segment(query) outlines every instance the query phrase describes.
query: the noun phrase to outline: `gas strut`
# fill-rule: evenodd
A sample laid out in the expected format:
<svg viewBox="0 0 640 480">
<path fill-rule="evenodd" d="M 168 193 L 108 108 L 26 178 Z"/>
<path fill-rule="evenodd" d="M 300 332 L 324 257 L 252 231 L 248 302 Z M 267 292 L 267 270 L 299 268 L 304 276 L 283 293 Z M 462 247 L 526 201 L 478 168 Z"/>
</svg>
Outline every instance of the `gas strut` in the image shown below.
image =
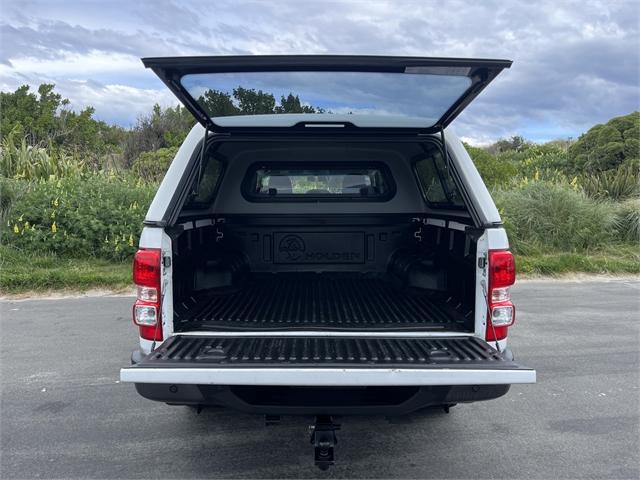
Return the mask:
<svg viewBox="0 0 640 480">
<path fill-rule="evenodd" d="M 327 415 L 316 415 L 315 425 L 310 426 L 311 436 L 310 441 L 314 446 L 314 458 L 315 464 L 322 470 L 326 470 L 335 463 L 334 447 L 337 443 L 336 431 L 340 429 L 340 425 L 334 423 L 331 416 Z"/>
</svg>

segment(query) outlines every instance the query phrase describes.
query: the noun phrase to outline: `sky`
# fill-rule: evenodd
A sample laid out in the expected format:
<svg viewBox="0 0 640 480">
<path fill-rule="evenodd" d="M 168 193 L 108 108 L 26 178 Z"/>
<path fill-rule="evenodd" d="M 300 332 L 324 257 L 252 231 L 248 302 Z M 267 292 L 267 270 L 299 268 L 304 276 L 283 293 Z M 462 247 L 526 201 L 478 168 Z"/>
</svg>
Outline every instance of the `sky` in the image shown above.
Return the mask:
<svg viewBox="0 0 640 480">
<path fill-rule="evenodd" d="M 535 1 L 429 1 L 278 1 L 211 0 L 203 1 L 58 1 L 0 0 L 0 91 L 11 91 L 25 83 L 35 88 L 42 83 L 53 83 L 75 110 L 94 105 L 96 118 L 130 127 L 156 103 L 166 106 L 178 104 L 175 98 L 151 71 L 144 68 L 139 58 L 152 56 L 267 54 L 347 54 L 502 58 L 514 61 L 453 123 L 458 134 L 470 143 L 480 145 L 518 134 L 538 142 L 559 138 L 576 137 L 595 124 L 640 109 L 640 1 Z"/>
</svg>

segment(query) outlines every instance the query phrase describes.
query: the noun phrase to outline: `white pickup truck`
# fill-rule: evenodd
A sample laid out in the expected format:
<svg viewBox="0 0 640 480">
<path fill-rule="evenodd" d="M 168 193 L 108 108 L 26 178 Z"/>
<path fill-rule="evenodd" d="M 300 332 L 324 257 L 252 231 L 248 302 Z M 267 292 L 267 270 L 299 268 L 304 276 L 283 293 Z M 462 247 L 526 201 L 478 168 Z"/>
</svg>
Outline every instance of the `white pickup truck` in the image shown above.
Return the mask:
<svg viewBox="0 0 640 480">
<path fill-rule="evenodd" d="M 137 294 L 132 320 L 139 329 L 140 347 L 132 354 L 132 365 L 121 370 L 121 381 L 134 383 L 138 392 L 147 399 L 198 408 L 214 405 L 265 415 L 269 424 L 290 413 L 316 416 L 311 435 L 317 465 L 324 469 L 333 463 L 337 427 L 331 416 L 359 414 L 401 415 L 432 406 L 447 410 L 453 405 L 501 397 L 515 383 L 535 383 L 536 371 L 515 363 L 506 339 L 517 314 L 508 291 L 515 281 L 515 263 L 500 216 L 476 168 L 449 124 L 511 61 L 501 60 L 358 56 L 245 56 L 219 57 L 148 58 L 143 60 L 164 82 L 198 121 L 177 153 L 148 212 L 133 267 Z"/>
</svg>

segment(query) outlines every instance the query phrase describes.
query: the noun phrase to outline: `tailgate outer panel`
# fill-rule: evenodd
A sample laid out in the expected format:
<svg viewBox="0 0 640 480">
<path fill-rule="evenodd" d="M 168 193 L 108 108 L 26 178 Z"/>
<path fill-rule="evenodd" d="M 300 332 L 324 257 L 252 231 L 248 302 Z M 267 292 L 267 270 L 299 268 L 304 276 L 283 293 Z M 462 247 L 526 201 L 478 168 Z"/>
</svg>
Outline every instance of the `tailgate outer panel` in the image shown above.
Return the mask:
<svg viewBox="0 0 640 480">
<path fill-rule="evenodd" d="M 234 385 L 330 386 L 479 385 L 536 383 L 536 372 L 506 359 L 484 341 L 475 337 L 430 338 L 370 337 L 245 337 L 183 336 L 177 335 L 170 338 L 136 365 L 121 370 L 121 381 L 139 383 Z"/>
</svg>

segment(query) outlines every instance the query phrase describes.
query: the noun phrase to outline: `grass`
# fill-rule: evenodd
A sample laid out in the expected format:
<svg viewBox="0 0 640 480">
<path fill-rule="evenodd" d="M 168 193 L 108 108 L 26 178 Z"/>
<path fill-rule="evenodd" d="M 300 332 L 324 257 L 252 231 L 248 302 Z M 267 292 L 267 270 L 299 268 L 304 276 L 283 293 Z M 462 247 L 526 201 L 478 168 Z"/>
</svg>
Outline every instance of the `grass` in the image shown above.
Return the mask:
<svg viewBox="0 0 640 480">
<path fill-rule="evenodd" d="M 54 255 L 41 255 L 25 254 L 11 247 L 0 246 L 0 294 L 16 294 L 30 292 L 63 291 L 86 291 L 92 289 L 120 290 L 131 286 L 131 265 L 129 261 L 119 262 L 92 258 L 84 259 L 61 258 Z M 608 248 L 602 251 L 586 253 L 561 252 L 518 255 L 516 259 L 519 274 L 557 276 L 574 273 L 605 274 L 640 274 L 640 248 L 633 245 L 622 245 Z"/>
<path fill-rule="evenodd" d="M 560 252 L 540 254 L 522 255 L 515 256 L 518 273 L 528 275 L 548 275 L 555 276 L 573 273 L 606 274 L 640 274 L 640 249 L 634 246 L 627 245 L 596 252 L 583 253 L 569 252 Z"/>
<path fill-rule="evenodd" d="M 51 254 L 43 255 L 27 254 L 5 246 L 0 246 L 0 294 L 13 294 L 33 291 L 38 292 L 53 290 L 59 291 L 63 290 L 82 291 L 100 288 L 112 290 L 118 290 L 131 286 L 131 265 L 130 261 L 118 262 L 93 258 L 81 259 L 62 258 Z"/>
</svg>

